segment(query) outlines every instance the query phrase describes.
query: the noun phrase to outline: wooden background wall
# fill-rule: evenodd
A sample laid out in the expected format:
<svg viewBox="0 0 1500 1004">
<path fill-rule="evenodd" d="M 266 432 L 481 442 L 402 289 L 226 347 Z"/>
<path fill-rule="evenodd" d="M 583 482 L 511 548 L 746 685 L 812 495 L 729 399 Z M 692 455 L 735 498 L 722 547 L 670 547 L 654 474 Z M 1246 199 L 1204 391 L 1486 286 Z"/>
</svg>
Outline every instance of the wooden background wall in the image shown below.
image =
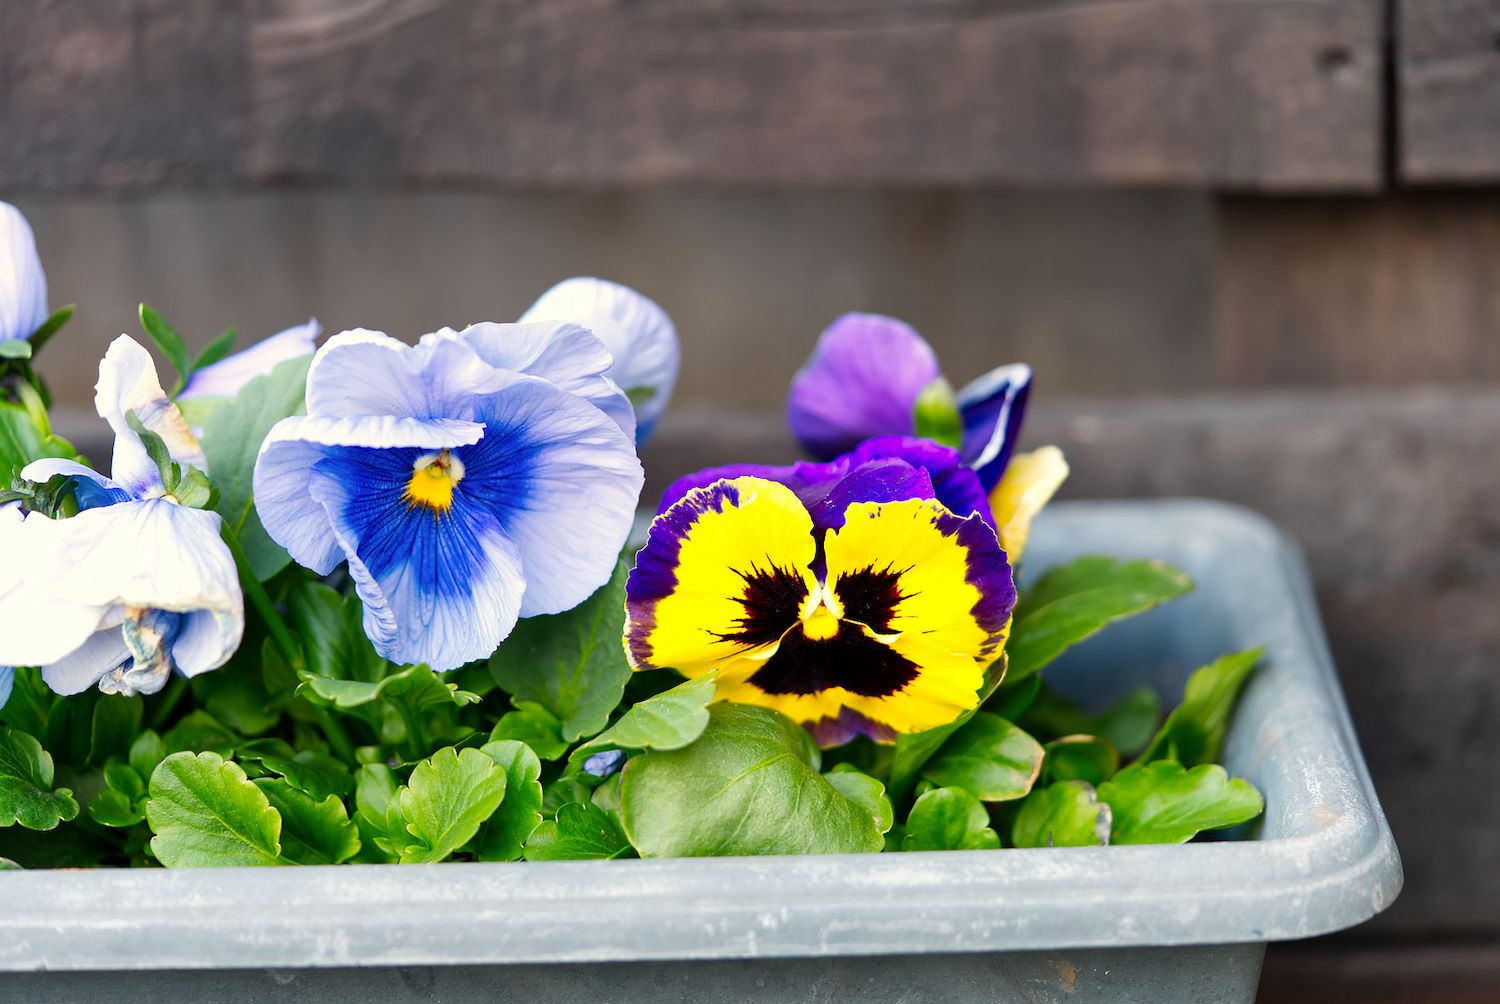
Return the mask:
<svg viewBox="0 0 1500 1004">
<path fill-rule="evenodd" d="M 1273 999 L 1489 1000 L 1500 979 L 1500 428 L 1500 0 L 605 0 L 241 0 L 235 2 L 34 0 L 0 4 L 0 196 L 22 205 L 36 225 L 57 302 L 79 301 L 76 362 L 55 380 L 81 434 L 97 352 L 145 298 L 201 340 L 228 323 L 259 336 L 315 313 L 332 329 L 363 323 L 411 336 L 441 324 L 511 316 L 562 274 L 603 273 L 649 290 L 678 318 L 687 352 L 679 403 L 647 456 L 654 480 L 721 459 L 782 459 L 791 452 L 777 414 L 788 378 L 821 325 L 843 309 L 882 309 L 916 323 L 959 379 L 1011 358 L 1031 361 L 1040 375 L 1029 439 L 1062 442 L 1074 460 L 1073 496 L 1207 494 L 1243 502 L 1274 517 L 1306 546 L 1356 722 L 1408 867 L 1408 889 L 1387 916 L 1331 945 L 1273 951 L 1267 980 Z"/>
</svg>

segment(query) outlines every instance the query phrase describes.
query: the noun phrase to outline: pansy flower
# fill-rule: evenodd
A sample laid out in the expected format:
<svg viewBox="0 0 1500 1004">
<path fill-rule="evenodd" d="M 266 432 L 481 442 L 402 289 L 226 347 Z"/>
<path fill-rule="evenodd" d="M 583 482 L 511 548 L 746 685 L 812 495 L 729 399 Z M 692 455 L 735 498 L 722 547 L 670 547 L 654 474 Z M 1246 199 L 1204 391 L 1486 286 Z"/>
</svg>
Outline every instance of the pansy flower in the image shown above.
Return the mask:
<svg viewBox="0 0 1500 1004">
<path fill-rule="evenodd" d="M 951 395 L 931 347 L 913 328 L 896 319 L 872 314 L 850 313 L 839 318 L 823 332 L 811 358 L 793 380 L 787 414 L 792 432 L 809 452 L 823 461 L 848 452 L 867 439 L 884 436 L 911 436 L 918 433 L 917 416 L 920 402 L 935 390 Z M 977 472 L 986 492 L 997 484 L 1008 462 L 1020 429 L 1031 380 L 1031 369 L 1022 363 L 997 368 L 963 387 L 949 406 L 956 406 L 960 421 L 957 445 L 965 462 Z"/>
<path fill-rule="evenodd" d="M 7 666 L 0 666 L 0 709 L 2 709 L 8 701 L 12 690 L 14 677 L 14 671 L 13 667 Z"/>
<path fill-rule="evenodd" d="M 637 445 L 646 441 L 669 402 L 677 377 L 680 359 L 680 347 L 675 326 L 661 306 L 631 288 L 610 281 L 587 277 L 576 277 L 562 281 L 544 293 L 522 316 L 520 322 L 571 321 L 592 331 L 611 353 L 614 361 L 603 374 L 620 387 L 635 407 Z"/>
<path fill-rule="evenodd" d="M 933 498 L 927 472 L 893 458 L 862 465 L 823 495 L 830 505 L 809 507 L 787 485 L 757 477 L 736 477 L 691 489 L 654 521 L 627 583 L 626 653 L 635 669 L 670 668 L 694 678 L 717 672 L 717 699 L 772 707 L 806 726 L 822 745 L 836 745 L 861 732 L 881 741 L 945 724 L 977 705 L 987 669 L 1000 657 L 1016 596 L 1009 565 L 993 530 L 977 515 L 959 517 Z"/>
<path fill-rule="evenodd" d="M 177 394 L 178 401 L 198 398 L 225 398 L 235 396 L 250 380 L 268 373 L 282 362 L 312 354 L 322 329 L 315 318 L 265 338 L 247 348 L 194 371 L 182 391 Z"/>
<path fill-rule="evenodd" d="M 316 353 L 308 375 L 305 416 L 285 419 L 274 427 L 259 453 L 253 480 L 257 511 L 268 533 L 300 563 L 323 575 L 346 561 L 364 608 L 364 627 L 379 653 L 397 663 L 424 663 L 441 672 L 490 655 L 520 617 L 564 611 L 576 605 L 607 581 L 630 530 L 644 475 L 634 449 L 635 419 L 629 400 L 605 374 L 613 359 L 601 341 L 576 323 L 484 324 L 425 335 L 414 348 L 377 331 L 355 330 L 334 336 Z"/>
<path fill-rule="evenodd" d="M 24 508 L 19 500 L 0 506 L 0 553 L 6 557 L 0 576 L 0 665 L 40 665 L 45 683 L 58 694 L 75 694 L 97 683 L 107 693 L 155 693 L 174 671 L 189 677 L 223 666 L 239 645 L 243 629 L 243 603 L 234 562 L 220 536 L 219 515 L 185 505 L 171 493 L 136 427 L 158 436 L 176 464 L 203 468 L 203 455 L 176 406 L 164 394 L 148 352 L 124 334 L 111 345 L 101 366 L 95 405 L 116 434 L 111 478 L 72 460 L 40 459 L 21 470 L 22 481 L 44 486 L 59 476 L 68 480 L 73 515 L 63 518 Z"/>
<path fill-rule="evenodd" d="M 37 251 L 32 229 L 20 211 L 8 203 L 0 202 L 0 342 L 29 338 L 47 319 L 47 282 Z"/>
</svg>

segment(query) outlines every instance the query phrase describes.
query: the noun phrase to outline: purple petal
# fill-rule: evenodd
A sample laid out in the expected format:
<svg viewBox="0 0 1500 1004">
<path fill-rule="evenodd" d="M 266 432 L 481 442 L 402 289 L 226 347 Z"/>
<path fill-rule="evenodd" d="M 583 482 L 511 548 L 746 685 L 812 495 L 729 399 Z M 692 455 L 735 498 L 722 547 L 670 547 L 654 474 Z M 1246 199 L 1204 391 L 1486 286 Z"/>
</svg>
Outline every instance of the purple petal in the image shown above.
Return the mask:
<svg viewBox="0 0 1500 1004">
<path fill-rule="evenodd" d="M 823 332 L 810 360 L 792 381 L 787 418 L 792 431 L 808 451 L 824 460 L 835 456 L 874 436 L 913 434 L 913 409 L 920 392 L 940 375 L 937 360 L 930 346 L 908 324 L 880 315 L 850 313 L 839 318 Z"/>
<path fill-rule="evenodd" d="M 1031 368 L 1023 363 L 1000 367 L 966 385 L 957 395 L 964 425 L 962 451 L 964 459 L 977 471 L 984 490 L 988 492 L 998 483 L 1008 462 L 1019 434 L 1032 377 Z"/>
<path fill-rule="evenodd" d="M 935 497 L 929 472 L 894 456 L 872 460 L 853 468 L 848 474 L 828 489 L 826 494 L 808 507 L 816 529 L 821 532 L 844 526 L 846 508 L 857 502 L 888 502 L 911 498 L 930 499 Z"/>
<path fill-rule="evenodd" d="M 843 459 L 856 465 L 886 458 L 898 458 L 913 466 L 925 469 L 930 476 L 934 497 L 951 511 L 962 517 L 977 513 L 993 529 L 995 525 L 987 494 L 979 476 L 965 464 L 957 451 L 928 440 L 911 437 L 887 436 L 866 441 Z"/>
<path fill-rule="evenodd" d="M 842 707 L 835 718 L 824 718 L 806 727 L 819 747 L 827 749 L 846 744 L 858 735 L 863 734 L 878 742 L 886 743 L 895 741 L 897 735 L 891 727 L 876 721 L 848 707 Z"/>
</svg>

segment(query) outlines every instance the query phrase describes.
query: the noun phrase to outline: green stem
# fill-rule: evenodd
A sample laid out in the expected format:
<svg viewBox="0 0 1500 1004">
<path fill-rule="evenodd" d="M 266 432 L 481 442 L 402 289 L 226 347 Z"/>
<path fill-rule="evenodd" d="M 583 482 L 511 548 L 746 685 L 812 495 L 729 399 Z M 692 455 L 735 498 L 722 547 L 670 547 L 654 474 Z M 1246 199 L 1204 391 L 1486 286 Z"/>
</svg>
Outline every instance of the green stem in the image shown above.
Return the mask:
<svg viewBox="0 0 1500 1004">
<path fill-rule="evenodd" d="M 303 665 L 302 653 L 294 635 L 251 568 L 248 558 L 237 536 L 227 523 L 222 523 L 222 536 L 235 561 L 243 591 L 258 611 L 267 629 L 285 658 L 295 668 Z"/>
<path fill-rule="evenodd" d="M 355 747 L 347 732 L 338 720 L 327 708 L 315 706 L 315 720 L 323 732 L 336 756 L 348 764 L 353 765 L 357 760 Z"/>
</svg>

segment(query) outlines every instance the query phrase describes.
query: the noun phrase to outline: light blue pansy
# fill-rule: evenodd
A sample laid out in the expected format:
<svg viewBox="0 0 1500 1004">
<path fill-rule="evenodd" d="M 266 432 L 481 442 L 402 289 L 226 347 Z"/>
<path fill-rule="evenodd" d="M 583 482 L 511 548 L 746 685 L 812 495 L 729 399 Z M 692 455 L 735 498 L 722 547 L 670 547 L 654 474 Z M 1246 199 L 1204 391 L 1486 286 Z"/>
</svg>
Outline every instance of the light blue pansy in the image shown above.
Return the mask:
<svg viewBox="0 0 1500 1004">
<path fill-rule="evenodd" d="M 178 400 L 233 396 L 250 380 L 268 373 L 282 362 L 312 354 L 322 329 L 315 318 L 270 336 L 243 350 L 193 372 L 185 387 L 177 396 Z"/>
<path fill-rule="evenodd" d="M 13 688 L 14 668 L 7 666 L 0 666 L 0 709 L 2 709 L 8 701 Z"/>
<path fill-rule="evenodd" d="M 46 278 L 38 255 L 32 230 L 24 216 L 12 205 L 0 201 L 0 342 L 27 338 L 37 330 L 48 317 Z"/>
<path fill-rule="evenodd" d="M 604 375 L 624 390 L 634 405 L 638 446 L 646 441 L 669 402 L 677 378 L 680 361 L 680 345 L 674 323 L 658 304 L 627 286 L 597 278 L 577 277 L 562 281 L 541 295 L 522 317 L 521 322 L 570 321 L 589 329 L 602 341 L 614 359 Z"/>
<path fill-rule="evenodd" d="M 415 348 L 378 332 L 355 330 L 335 335 L 314 356 L 306 390 L 307 415 L 278 422 L 261 449 L 253 478 L 257 510 L 266 529 L 299 563 L 324 575 L 346 560 L 364 609 L 364 629 L 381 655 L 399 663 L 424 663 L 441 672 L 489 655 L 521 617 L 569 610 L 607 581 L 629 532 L 644 476 L 633 445 L 634 417 L 623 393 L 604 374 L 612 359 L 597 337 L 571 323 L 484 324 L 426 335 Z"/>
<path fill-rule="evenodd" d="M 59 694 L 76 694 L 96 683 L 109 693 L 155 693 L 174 671 L 190 677 L 222 666 L 238 647 L 243 631 L 243 603 L 234 562 L 221 538 L 218 514 L 181 505 L 167 492 L 128 415 L 162 438 L 175 462 L 202 467 L 202 453 L 176 406 L 166 399 L 148 352 L 123 334 L 111 345 L 101 366 L 95 405 L 116 432 L 112 478 L 108 478 L 72 460 L 37 460 L 22 470 L 21 479 L 40 485 L 60 475 L 74 479 L 74 494 L 81 511 L 67 519 L 54 519 L 12 503 L 0 508 L 0 551 L 7 559 L 0 575 L 0 664 L 40 666 L 46 684 Z"/>
</svg>

